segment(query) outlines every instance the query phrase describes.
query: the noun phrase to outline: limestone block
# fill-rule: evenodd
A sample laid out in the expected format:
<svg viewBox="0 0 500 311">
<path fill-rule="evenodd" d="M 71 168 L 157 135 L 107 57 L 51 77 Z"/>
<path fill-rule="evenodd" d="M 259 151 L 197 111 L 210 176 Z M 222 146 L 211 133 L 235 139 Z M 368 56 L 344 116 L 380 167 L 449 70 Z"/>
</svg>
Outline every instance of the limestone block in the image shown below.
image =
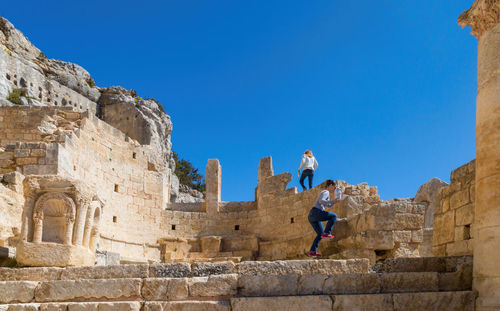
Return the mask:
<svg viewBox="0 0 500 311">
<path fill-rule="evenodd" d="M 470 240 L 461 240 L 446 244 L 446 255 L 449 256 L 453 256 L 472 255 L 473 253 L 473 240 L 469 239 Z"/>
<path fill-rule="evenodd" d="M 455 310 L 474 311 L 474 302 L 475 296 L 473 292 L 469 291 L 463 291 L 461 292 L 438 292 L 416 293 L 393 294 L 394 311 L 410 311 L 433 310 Z"/>
<path fill-rule="evenodd" d="M 238 278 L 238 274 L 226 274 L 224 275 L 211 275 L 207 277 L 196 277 L 189 280 L 189 293 L 191 297 L 199 297 L 222 296 L 231 296 L 237 293 Z"/>
<path fill-rule="evenodd" d="M 201 310 L 206 311 L 231 311 L 231 304 L 227 301 L 180 301 L 178 302 L 169 302 L 165 303 L 165 311 L 197 311 Z"/>
<path fill-rule="evenodd" d="M 84 302 L 80 303 L 73 303 L 67 304 L 68 308 L 67 307 L 67 311 L 98 311 L 99 309 L 99 303 L 87 303 Z"/>
<path fill-rule="evenodd" d="M 392 231 L 379 231 L 371 230 L 366 232 L 363 238 L 364 246 L 369 249 L 375 249 L 379 250 L 390 249 L 394 248 L 394 235 Z"/>
<path fill-rule="evenodd" d="M 464 206 L 457 209 L 456 208 L 455 215 L 455 225 L 458 226 L 468 225 L 473 223 L 474 219 L 474 206 L 473 204 L 469 204 Z"/>
<path fill-rule="evenodd" d="M 500 245 L 498 237 L 500 236 L 500 225 L 495 227 L 479 228 L 476 229 L 476 234 L 474 238 L 474 277 L 500 277 L 500 266 L 497 259 L 500 258 Z"/>
<path fill-rule="evenodd" d="M 99 303 L 98 311 L 137 311 L 141 310 L 141 302 L 137 301 L 133 301 L 135 302 L 105 302 Z"/>
<path fill-rule="evenodd" d="M 415 202 L 427 202 L 432 203 L 435 195 L 439 189 L 443 187 L 448 185 L 447 183 L 443 181 L 438 178 L 433 178 L 427 182 L 420 187 L 414 199 Z"/>
<path fill-rule="evenodd" d="M 412 238 L 412 232 L 410 231 L 394 231 L 394 241 L 397 242 L 407 242 L 407 243 L 411 242 Z"/>
<path fill-rule="evenodd" d="M 300 276 L 298 283 L 298 295 L 314 295 L 323 294 L 323 289 L 325 281 L 329 276 L 324 274 L 304 274 Z"/>
<path fill-rule="evenodd" d="M 296 295 L 298 290 L 298 285 L 299 275 L 287 274 L 289 275 L 240 275 L 238 283 L 238 295 L 243 296 L 273 296 Z"/>
<path fill-rule="evenodd" d="M 467 265 L 462 265 L 457 271 L 453 272 L 439 273 L 438 277 L 439 279 L 439 291 L 457 291 L 472 290 L 472 274 L 473 270 L 472 268 L 472 264 Z"/>
<path fill-rule="evenodd" d="M 222 237 L 218 236 L 206 236 L 200 238 L 201 245 L 201 249 L 203 253 L 215 253 L 220 252 L 221 248 L 221 243 Z"/>
<path fill-rule="evenodd" d="M 236 237 L 224 237 L 222 240 L 222 250 L 225 251 L 234 251 L 245 250 L 258 251 L 258 240 L 256 236 L 241 236 Z"/>
<path fill-rule="evenodd" d="M 129 278 L 147 278 L 149 274 L 149 265 L 136 265 L 124 264 L 122 265 L 99 266 L 85 267 L 68 267 L 62 271 L 60 279 L 63 280 L 94 279 L 106 279 Z"/>
<path fill-rule="evenodd" d="M 433 246 L 432 249 L 432 255 L 435 256 L 440 256 L 438 257 L 446 256 L 446 246 L 444 243 L 443 245 Z"/>
<path fill-rule="evenodd" d="M 414 243 L 396 243 L 394 248 L 390 251 L 391 256 L 396 258 L 399 257 L 415 257 L 419 256 L 419 253 L 418 244 Z"/>
<path fill-rule="evenodd" d="M 498 55 L 498 51 L 500 48 L 500 44 L 498 43 L 498 39 L 500 31 L 500 26 L 497 25 L 487 32 L 479 39 L 478 54 L 478 86 L 480 87 L 490 81 L 492 76 L 498 75 L 497 69 L 500 68 L 500 58 Z M 498 19 L 496 21 L 498 24 Z"/>
<path fill-rule="evenodd" d="M 390 294 L 373 294 L 371 295 L 337 295 L 332 297 L 334 302 L 333 307 L 333 311 L 342 311 L 361 310 L 380 311 L 393 310 L 392 295 Z"/>
<path fill-rule="evenodd" d="M 433 246 L 435 246 L 454 241 L 454 230 L 455 226 L 454 215 L 455 217 L 453 210 L 441 215 L 435 215 L 434 222 L 433 242 Z"/>
<path fill-rule="evenodd" d="M 238 273 L 241 275 L 272 275 L 295 274 L 312 274 L 317 273 L 328 274 L 360 272 L 368 272 L 368 265 L 366 260 L 338 260 L 326 259 L 324 260 L 298 260 L 276 261 L 253 261 L 243 262 L 238 265 Z"/>
<path fill-rule="evenodd" d="M 459 191 L 453 193 L 450 199 L 450 207 L 451 209 L 455 209 L 470 203 L 469 189 L 467 187 L 467 189 Z"/>
<path fill-rule="evenodd" d="M 380 280 L 377 274 L 371 273 L 364 273 L 362 274 L 344 274 L 332 275 L 325 281 L 323 291 L 324 294 L 365 294 L 378 293 L 380 292 L 381 284 Z"/>
<path fill-rule="evenodd" d="M 0 303 L 11 303 L 18 302 L 23 303 L 32 301 L 34 297 L 35 292 L 38 282 L 24 281 L 9 281 L 5 282 L 3 280 L 0 284 Z"/>
<path fill-rule="evenodd" d="M 233 261 L 225 261 L 223 262 L 203 262 L 193 263 L 191 266 L 192 276 L 197 277 L 213 275 L 222 274 L 231 274 L 236 272 L 236 267 Z"/>
<path fill-rule="evenodd" d="M 286 296 L 284 297 L 264 297 L 242 298 L 232 298 L 231 301 L 232 310 L 235 311 L 260 310 L 264 311 L 279 310 L 295 311 L 314 310 L 332 310 L 332 299 L 328 296 Z"/>
<path fill-rule="evenodd" d="M 145 302 L 143 307 L 142 311 L 163 311 L 165 307 L 166 302 Z"/>
<path fill-rule="evenodd" d="M 135 299 L 140 297 L 142 281 L 141 279 L 110 279 L 100 280 L 71 280 L 51 281 L 43 282 L 36 288 L 35 295 L 36 302 L 58 301 L 85 300 L 92 300 L 105 298 L 108 299 L 118 299 L 120 298 Z"/>
<path fill-rule="evenodd" d="M 376 205 L 369 210 L 367 218 L 368 227 L 377 230 L 391 230 L 396 229 L 395 218 L 395 208 L 388 204 L 379 204 L 381 205 Z"/>
<path fill-rule="evenodd" d="M 500 307 L 500 298 L 498 295 L 498 288 L 500 288 L 500 277 L 474 277 L 474 289 L 480 293 L 480 294 L 476 301 L 476 310 L 498 310 Z"/>
<path fill-rule="evenodd" d="M 87 248 L 81 246 L 77 246 L 53 243 L 40 243 L 20 242 L 17 246 L 17 260 L 20 264 L 30 266 L 57 266 L 61 267 L 72 266 L 87 266 L 94 265 L 95 259 L 95 254 L 93 253 Z"/>
<path fill-rule="evenodd" d="M 424 230 L 422 229 L 418 230 L 413 230 L 411 233 L 411 242 L 418 243 L 422 243 L 424 240 Z"/>
<path fill-rule="evenodd" d="M 171 263 L 169 264 L 153 264 L 149 266 L 149 276 L 152 277 L 178 278 L 183 277 L 189 277 L 191 274 L 191 265 L 188 263 Z"/>
<path fill-rule="evenodd" d="M 478 227 L 497 226 L 500 224 L 500 214 L 497 209 L 500 205 L 500 196 L 498 193 L 498 189 L 500 189 L 500 174 L 495 174 L 495 175 L 486 177 L 478 181 L 477 185 L 476 194 L 477 201 L 475 206 L 474 225 Z M 500 149 L 500 145 L 496 144 L 498 148 Z M 498 77 L 500 84 L 500 74 Z M 500 136 L 500 131 L 497 132 Z M 500 155 L 500 150 L 498 152 Z"/>
<path fill-rule="evenodd" d="M 424 219 L 423 215 L 414 214 L 406 213 L 397 213 L 395 216 L 396 228 L 401 229 L 419 229 L 423 228 L 424 220 Z"/>
<path fill-rule="evenodd" d="M 59 279 L 63 270 L 62 268 L 50 267 L 36 267 L 32 268 L 15 268 L 17 269 L 9 268 L 0 268 L 0 280 L 5 281 L 22 281 L 20 280 L 29 281 L 42 281 L 55 280 Z"/>
<path fill-rule="evenodd" d="M 384 293 L 413 292 L 426 291 L 438 291 L 438 274 L 435 272 L 406 272 L 404 273 L 389 273 L 380 275 L 381 283 L 381 292 Z"/>
<path fill-rule="evenodd" d="M 272 157 L 265 157 L 260 160 L 258 170 L 258 180 L 261 181 L 265 179 L 274 175 L 272 163 Z"/>
<path fill-rule="evenodd" d="M 187 298 L 189 294 L 188 287 L 188 283 L 187 278 L 146 278 L 144 282 L 142 289 L 142 296 L 147 300 L 151 301 L 174 300 L 178 300 Z"/>
</svg>

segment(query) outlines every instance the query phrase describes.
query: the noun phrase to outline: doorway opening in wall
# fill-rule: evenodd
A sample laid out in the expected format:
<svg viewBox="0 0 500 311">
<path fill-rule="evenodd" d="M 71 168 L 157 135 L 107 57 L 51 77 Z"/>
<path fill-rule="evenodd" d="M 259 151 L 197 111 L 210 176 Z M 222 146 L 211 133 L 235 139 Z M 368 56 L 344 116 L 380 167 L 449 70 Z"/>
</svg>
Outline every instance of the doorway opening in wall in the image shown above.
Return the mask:
<svg viewBox="0 0 500 311">
<path fill-rule="evenodd" d="M 171 228 L 171 230 L 176 230 L 176 225 L 172 225 Z"/>
<path fill-rule="evenodd" d="M 234 230 L 237 231 L 240 229 L 239 225 L 235 225 L 235 226 Z"/>
<path fill-rule="evenodd" d="M 134 159 L 136 159 L 136 154 L 137 153 L 133 152 L 132 157 Z"/>
<path fill-rule="evenodd" d="M 293 224 L 294 223 L 294 219 L 293 216 L 290 220 L 290 223 Z"/>
<path fill-rule="evenodd" d="M 119 188 L 119 187 L 116 183 L 114 186 L 114 192 L 118 192 Z"/>
<path fill-rule="evenodd" d="M 117 221 L 117 216 L 113 216 L 113 223 L 116 223 Z"/>
</svg>

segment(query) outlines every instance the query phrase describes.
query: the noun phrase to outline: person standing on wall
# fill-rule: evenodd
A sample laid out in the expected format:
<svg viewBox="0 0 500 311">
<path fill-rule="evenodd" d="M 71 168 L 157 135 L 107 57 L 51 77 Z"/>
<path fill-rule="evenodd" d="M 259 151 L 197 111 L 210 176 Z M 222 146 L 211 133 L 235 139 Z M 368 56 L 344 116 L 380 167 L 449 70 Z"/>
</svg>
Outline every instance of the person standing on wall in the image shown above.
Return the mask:
<svg viewBox="0 0 500 311">
<path fill-rule="evenodd" d="M 305 192 L 306 188 L 304 185 L 304 181 L 306 177 L 308 177 L 309 185 L 309 189 L 311 189 L 313 180 L 314 172 L 317 168 L 318 167 L 318 163 L 313 155 L 312 151 L 310 150 L 306 150 L 302 158 L 300 166 L 298 170 L 298 176 L 300 176 L 300 184 Z M 302 174 L 301 173 L 301 169 L 303 169 Z"/>
<path fill-rule="evenodd" d="M 321 191 L 313 207 L 308 214 L 308 220 L 317 234 L 313 242 L 308 255 L 311 257 L 320 257 L 321 255 L 317 253 L 319 244 L 322 238 L 335 238 L 331 233 L 334 225 L 337 219 L 337 215 L 334 213 L 325 211 L 325 206 L 330 207 L 334 205 L 341 197 L 335 194 L 336 188 L 336 182 L 331 179 L 326 180 L 325 190 Z M 328 221 L 324 231 L 322 221 Z M 334 200 L 330 201 L 330 195 L 334 196 Z"/>
</svg>

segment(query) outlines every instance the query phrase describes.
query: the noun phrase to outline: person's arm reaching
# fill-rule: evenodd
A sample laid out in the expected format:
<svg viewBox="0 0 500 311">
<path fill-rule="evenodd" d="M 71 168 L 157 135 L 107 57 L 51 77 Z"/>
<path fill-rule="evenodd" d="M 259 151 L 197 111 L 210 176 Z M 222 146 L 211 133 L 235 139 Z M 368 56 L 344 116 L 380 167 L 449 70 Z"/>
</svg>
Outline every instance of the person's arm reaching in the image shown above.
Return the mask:
<svg viewBox="0 0 500 311">
<path fill-rule="evenodd" d="M 326 191 L 322 191 L 320 194 L 318 201 L 319 204 L 330 207 L 334 205 L 335 203 L 335 201 L 330 201 L 329 198 L 329 193 Z"/>
<path fill-rule="evenodd" d="M 314 170 L 316 170 L 317 169 L 319 165 L 316 159 L 314 157 Z"/>
</svg>

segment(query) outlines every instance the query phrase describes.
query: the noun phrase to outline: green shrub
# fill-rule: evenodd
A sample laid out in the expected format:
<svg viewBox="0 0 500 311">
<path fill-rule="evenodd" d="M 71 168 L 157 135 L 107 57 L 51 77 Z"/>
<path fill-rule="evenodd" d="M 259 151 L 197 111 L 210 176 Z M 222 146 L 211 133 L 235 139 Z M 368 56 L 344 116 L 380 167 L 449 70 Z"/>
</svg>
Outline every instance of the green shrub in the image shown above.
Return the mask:
<svg viewBox="0 0 500 311">
<path fill-rule="evenodd" d="M 175 174 L 179 179 L 180 184 L 182 184 L 201 192 L 205 192 L 206 184 L 203 176 L 198 173 L 198 169 L 193 167 L 193 165 L 188 161 L 183 159 L 179 159 L 178 154 L 172 151 L 176 166 L 175 170 Z"/>
<path fill-rule="evenodd" d="M 91 77 L 86 80 L 86 81 L 89 86 L 92 87 L 96 86 L 95 82 Z"/>
<path fill-rule="evenodd" d="M 22 103 L 20 97 L 26 97 L 26 93 L 25 90 L 21 89 L 14 89 L 8 94 L 7 99 L 8 100 L 13 103 L 17 105 L 21 105 Z"/>
</svg>

